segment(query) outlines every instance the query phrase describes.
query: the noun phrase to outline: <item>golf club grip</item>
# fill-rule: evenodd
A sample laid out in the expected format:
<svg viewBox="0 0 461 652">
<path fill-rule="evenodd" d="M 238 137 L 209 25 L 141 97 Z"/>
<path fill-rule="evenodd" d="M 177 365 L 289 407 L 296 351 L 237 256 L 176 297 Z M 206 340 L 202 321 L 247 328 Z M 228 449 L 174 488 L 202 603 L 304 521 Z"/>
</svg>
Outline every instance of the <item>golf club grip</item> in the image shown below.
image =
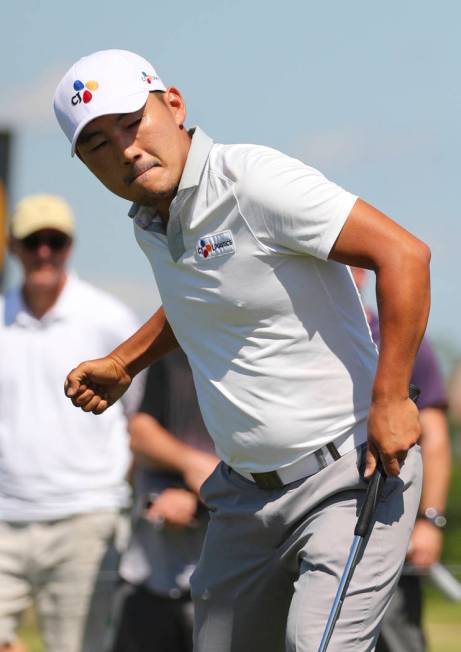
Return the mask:
<svg viewBox="0 0 461 652">
<path fill-rule="evenodd" d="M 372 516 L 375 510 L 376 504 L 383 487 L 386 476 L 380 459 L 378 461 L 376 469 L 369 483 L 364 504 L 362 506 L 354 532 L 354 535 L 363 537 L 367 534 L 370 524 Z M 420 389 L 411 383 L 409 390 L 409 397 L 416 403 L 420 393 Z"/>
</svg>

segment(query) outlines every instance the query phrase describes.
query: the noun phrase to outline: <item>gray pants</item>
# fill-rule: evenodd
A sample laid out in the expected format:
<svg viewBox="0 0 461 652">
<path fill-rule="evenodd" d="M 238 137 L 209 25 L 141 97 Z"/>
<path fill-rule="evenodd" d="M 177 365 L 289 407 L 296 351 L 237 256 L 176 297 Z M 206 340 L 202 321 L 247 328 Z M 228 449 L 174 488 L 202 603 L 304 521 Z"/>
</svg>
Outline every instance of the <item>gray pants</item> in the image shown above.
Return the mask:
<svg viewBox="0 0 461 652">
<path fill-rule="evenodd" d="M 313 476 L 276 490 L 262 490 L 221 463 L 202 487 L 202 497 L 209 508 L 211 518 L 200 561 L 191 581 L 195 610 L 194 651 L 202 652 L 316 652 L 349 551 L 358 514 L 367 487 L 360 472 L 366 447 L 353 451 Z M 410 451 L 400 476 L 386 479 L 384 491 L 376 510 L 376 520 L 364 553 L 357 566 L 329 647 L 329 652 L 368 652 L 374 650 L 381 620 L 398 581 L 419 504 L 422 470 L 419 446 Z"/>
</svg>

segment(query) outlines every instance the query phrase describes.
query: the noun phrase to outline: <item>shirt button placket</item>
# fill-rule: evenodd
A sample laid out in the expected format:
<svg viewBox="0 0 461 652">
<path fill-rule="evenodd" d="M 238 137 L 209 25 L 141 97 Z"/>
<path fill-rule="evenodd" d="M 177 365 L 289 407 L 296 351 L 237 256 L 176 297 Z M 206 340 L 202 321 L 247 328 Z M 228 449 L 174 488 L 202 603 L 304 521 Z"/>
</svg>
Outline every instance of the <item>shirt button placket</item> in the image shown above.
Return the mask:
<svg viewBox="0 0 461 652">
<path fill-rule="evenodd" d="M 170 216 L 167 229 L 167 237 L 170 253 L 174 262 L 177 262 L 185 252 L 182 228 L 180 217 L 180 211 L 182 203 L 176 197 L 173 201 L 170 207 Z"/>
</svg>

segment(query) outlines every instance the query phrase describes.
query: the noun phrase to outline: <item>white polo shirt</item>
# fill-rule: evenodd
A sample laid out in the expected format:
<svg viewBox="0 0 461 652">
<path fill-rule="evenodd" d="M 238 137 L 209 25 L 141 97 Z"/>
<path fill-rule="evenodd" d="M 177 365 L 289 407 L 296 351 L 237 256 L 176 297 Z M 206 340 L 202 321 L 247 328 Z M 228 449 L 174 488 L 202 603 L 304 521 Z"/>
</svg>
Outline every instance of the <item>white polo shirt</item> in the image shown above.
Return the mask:
<svg viewBox="0 0 461 652">
<path fill-rule="evenodd" d="M 152 266 L 169 323 L 191 364 L 203 417 L 220 457 L 238 471 L 261 472 L 287 466 L 362 423 L 367 417 L 377 356 L 359 296 L 348 267 L 326 259 L 357 198 L 329 181 L 316 170 L 273 149 L 259 146 L 215 144 L 197 127 L 178 191 L 170 209 L 170 217 L 166 233 L 160 218 L 150 208 L 134 205 L 129 213 L 134 219 L 135 235 Z"/>
<path fill-rule="evenodd" d="M 0 520 L 16 521 L 49 520 L 95 510 L 117 508 L 127 503 L 128 493 L 125 477 L 130 459 L 126 419 L 123 405 L 118 403 L 102 415 L 96 416 L 76 409 L 64 395 L 63 384 L 66 376 L 81 360 L 102 357 L 135 331 L 138 324 L 131 312 L 122 304 L 107 294 L 74 277 L 70 277 L 54 307 L 38 320 L 25 307 L 20 290 L 11 290 L 0 304 Z M 130 397 L 137 407 L 135 389 Z"/>
</svg>

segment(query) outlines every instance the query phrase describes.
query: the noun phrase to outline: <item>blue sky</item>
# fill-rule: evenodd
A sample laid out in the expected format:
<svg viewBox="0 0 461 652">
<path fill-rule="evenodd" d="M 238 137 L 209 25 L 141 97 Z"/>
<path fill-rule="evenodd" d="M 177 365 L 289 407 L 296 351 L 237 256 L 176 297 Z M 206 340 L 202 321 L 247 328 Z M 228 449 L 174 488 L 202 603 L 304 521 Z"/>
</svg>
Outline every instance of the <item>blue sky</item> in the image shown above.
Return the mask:
<svg viewBox="0 0 461 652">
<path fill-rule="evenodd" d="M 73 61 L 93 51 L 112 47 L 134 50 L 151 61 L 166 84 L 178 86 L 188 102 L 188 125 L 200 124 L 217 142 L 254 142 L 278 148 L 322 170 L 329 177 L 369 201 L 430 244 L 433 252 L 432 274 L 433 304 L 428 333 L 436 340 L 449 342 L 461 352 L 458 251 L 461 240 L 459 197 L 459 174 L 461 87 L 459 81 L 461 3 L 394 0 L 383 3 L 338 0 L 325 2 L 241 0 L 158 3 L 139 0 L 135 3 L 81 0 L 71 5 L 55 1 L 25 0 L 4 6 L 2 18 L 0 127 L 11 127 L 15 133 L 11 193 L 12 204 L 30 192 L 60 193 L 73 205 L 78 223 L 78 240 L 73 265 L 81 276 L 117 293 L 145 318 L 157 303 L 150 270 L 132 237 L 126 202 L 110 195 L 69 153 L 69 146 L 54 120 L 50 103 L 56 83 Z M 7 272 L 10 285 L 17 279 L 17 270 L 10 260 Z"/>
</svg>

